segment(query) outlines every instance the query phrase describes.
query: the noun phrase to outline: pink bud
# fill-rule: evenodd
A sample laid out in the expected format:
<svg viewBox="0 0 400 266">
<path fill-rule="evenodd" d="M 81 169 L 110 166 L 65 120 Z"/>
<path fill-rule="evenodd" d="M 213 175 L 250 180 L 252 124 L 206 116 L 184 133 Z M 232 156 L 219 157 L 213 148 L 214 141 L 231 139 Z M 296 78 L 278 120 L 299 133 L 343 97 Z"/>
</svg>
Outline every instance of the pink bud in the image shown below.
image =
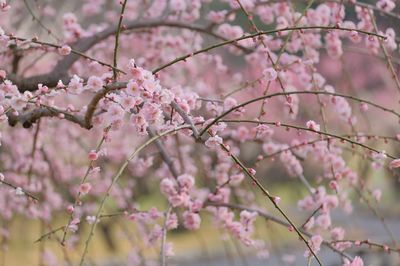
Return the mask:
<svg viewBox="0 0 400 266">
<path fill-rule="evenodd" d="M 67 45 L 63 45 L 62 47 L 58 48 L 58 50 L 59 54 L 65 56 L 70 54 L 71 52 L 71 47 L 70 47 Z"/>
<path fill-rule="evenodd" d="M 275 204 L 279 204 L 279 203 L 281 200 L 281 198 L 277 196 L 273 196 L 275 197 L 272 197 L 272 201 L 273 200 Z"/>
<path fill-rule="evenodd" d="M 252 168 L 248 168 L 248 170 L 251 175 L 255 175 L 256 174 L 256 170 Z"/>
<path fill-rule="evenodd" d="M 366 112 L 369 108 L 367 104 L 366 103 L 362 103 L 360 106 L 360 110 L 364 112 Z"/>
<path fill-rule="evenodd" d="M 400 159 L 396 159 L 392 161 L 391 161 L 389 165 L 389 168 L 393 169 L 395 168 L 399 168 L 400 166 Z"/>
<path fill-rule="evenodd" d="M 69 213 L 73 213 L 74 209 L 75 208 L 71 205 L 70 204 L 67 208 L 67 212 Z"/>
<path fill-rule="evenodd" d="M 94 161 L 98 159 L 98 155 L 96 151 L 95 150 L 91 150 L 89 153 L 88 158 L 89 156 L 89 160 Z"/>
<path fill-rule="evenodd" d="M 330 181 L 329 185 L 331 189 L 332 189 L 336 191 L 338 191 L 339 186 L 337 182 L 335 181 Z"/>
<path fill-rule="evenodd" d="M 272 81 L 276 79 L 277 77 L 277 71 L 276 73 L 275 69 L 272 68 L 268 68 L 264 70 L 263 73 L 267 80 L 268 81 Z"/>
<path fill-rule="evenodd" d="M 85 183 L 81 184 L 79 189 L 80 193 L 84 195 L 88 193 L 91 189 L 91 187 L 92 187 L 90 183 Z"/>
</svg>

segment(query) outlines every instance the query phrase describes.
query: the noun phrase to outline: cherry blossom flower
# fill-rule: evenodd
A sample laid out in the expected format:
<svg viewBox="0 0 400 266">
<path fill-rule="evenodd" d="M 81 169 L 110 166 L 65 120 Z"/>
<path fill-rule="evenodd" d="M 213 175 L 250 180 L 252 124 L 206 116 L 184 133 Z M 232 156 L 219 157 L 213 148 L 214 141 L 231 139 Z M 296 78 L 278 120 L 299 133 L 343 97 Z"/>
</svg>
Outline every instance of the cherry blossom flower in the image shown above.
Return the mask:
<svg viewBox="0 0 400 266">
<path fill-rule="evenodd" d="M 186 211 L 183 214 L 183 224 L 185 227 L 186 228 L 190 230 L 195 230 L 199 228 L 200 226 L 201 220 L 200 215 L 196 213 L 193 213 Z"/>
<path fill-rule="evenodd" d="M 333 240 L 342 240 L 344 239 L 345 231 L 342 227 L 336 227 L 334 228 L 330 231 L 331 237 Z"/>
<path fill-rule="evenodd" d="M 20 196 L 26 195 L 25 194 L 25 193 L 22 189 L 21 187 L 17 187 L 15 190 L 15 195 Z"/>
<path fill-rule="evenodd" d="M 263 74 L 267 81 L 272 81 L 276 79 L 278 75 L 274 68 L 268 68 L 263 71 Z"/>
<path fill-rule="evenodd" d="M 58 51 L 60 55 L 65 56 L 70 54 L 71 52 L 71 47 L 67 45 L 63 45 L 62 47 L 58 48 Z"/>
<path fill-rule="evenodd" d="M 68 85 L 68 87 L 67 91 L 71 93 L 72 94 L 81 94 L 83 92 L 83 88 L 82 79 L 76 75 L 74 75 L 70 81 Z"/>
<path fill-rule="evenodd" d="M 92 224 L 96 222 L 96 217 L 94 216 L 86 216 L 86 222 L 91 225 Z"/>
<path fill-rule="evenodd" d="M 379 0 L 376 4 L 377 7 L 388 12 L 392 11 L 395 7 L 395 3 L 391 0 Z"/>
<path fill-rule="evenodd" d="M 320 247 L 323 241 L 323 237 L 322 239 L 321 235 L 313 235 L 310 240 L 310 245 L 314 253 L 317 253 L 320 249 Z M 307 250 L 304 255 L 305 257 L 309 257 L 310 256 L 310 252 L 311 251 Z"/>
<path fill-rule="evenodd" d="M 90 183 L 84 183 L 80 185 L 79 188 L 80 193 L 83 195 L 88 194 L 92 187 Z"/>
<path fill-rule="evenodd" d="M 87 87 L 91 90 L 95 92 L 97 92 L 101 90 L 104 84 L 102 79 L 98 77 L 94 76 L 90 76 L 87 82 Z"/>
<path fill-rule="evenodd" d="M 392 169 L 399 168 L 400 166 L 400 159 L 394 159 L 396 160 L 392 160 L 389 165 L 390 168 Z"/>
<path fill-rule="evenodd" d="M 307 120 L 306 127 L 314 131 L 320 131 L 320 125 L 318 125 L 315 121 L 311 120 L 309 120 L 308 122 Z"/>
<path fill-rule="evenodd" d="M 186 190 L 190 190 L 194 185 L 195 181 L 193 176 L 186 174 L 178 176 L 177 180 L 180 187 L 186 189 Z"/>
<path fill-rule="evenodd" d="M 222 138 L 217 135 L 213 136 L 207 139 L 207 141 L 205 143 L 206 146 L 210 148 L 215 148 L 222 144 L 223 142 Z"/>
<path fill-rule="evenodd" d="M 168 218 L 166 225 L 166 226 L 168 230 L 176 229 L 178 226 L 178 219 L 176 213 L 171 213 Z"/>
<path fill-rule="evenodd" d="M 377 189 L 373 190 L 372 194 L 376 201 L 377 202 L 379 202 L 381 198 L 382 194 L 382 191 L 380 189 Z"/>
<path fill-rule="evenodd" d="M 364 266 L 363 260 L 358 256 L 356 256 L 351 262 L 347 259 L 345 259 L 345 264 L 344 262 L 343 266 Z"/>
</svg>

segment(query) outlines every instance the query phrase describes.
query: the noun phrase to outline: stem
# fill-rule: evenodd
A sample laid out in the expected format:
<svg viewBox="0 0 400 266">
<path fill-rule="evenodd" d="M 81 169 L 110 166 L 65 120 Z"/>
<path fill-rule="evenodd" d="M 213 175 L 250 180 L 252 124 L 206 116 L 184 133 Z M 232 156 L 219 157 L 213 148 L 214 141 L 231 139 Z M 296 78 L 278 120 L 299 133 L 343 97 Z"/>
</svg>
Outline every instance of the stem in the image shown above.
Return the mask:
<svg viewBox="0 0 400 266">
<path fill-rule="evenodd" d="M 40 202 L 39 201 L 39 199 L 35 196 L 31 194 L 24 189 L 20 187 L 19 187 L 22 191 L 27 197 L 32 199 L 34 203 Z M 4 184 L 14 189 L 17 189 L 18 187 L 4 180 L 0 180 L 0 184 Z"/>
<path fill-rule="evenodd" d="M 380 46 L 383 52 L 389 68 L 396 85 L 397 88 L 400 92 L 400 82 L 398 78 L 397 74 L 395 70 L 389 54 L 382 40 L 378 39 Z M 377 33 L 379 32 L 378 29 L 376 22 L 376 21 L 372 12 L 370 9 L 368 9 L 370 18 L 373 25 L 374 29 Z"/>
<path fill-rule="evenodd" d="M 116 81 L 117 77 L 117 58 L 119 42 L 119 37 L 121 32 L 121 28 L 124 14 L 127 1 L 128 0 L 125 0 L 122 5 L 122 7 L 119 20 L 115 37 L 115 44 L 113 58 L 113 80 Z"/>
<path fill-rule="evenodd" d="M 78 190 L 73 206 L 73 210 L 70 215 L 68 222 L 64 229 L 63 237 L 62 238 L 61 245 L 64 245 L 65 243 L 66 238 L 68 230 L 68 228 L 73 218 L 74 211 L 80 199 L 81 194 L 80 190 Z M 80 183 L 81 186 L 86 180 L 90 172 L 94 165 L 94 161 L 91 161 L 85 174 Z M 105 141 L 106 135 L 107 134 L 110 127 L 109 127 L 104 131 L 103 135 L 102 139 L 101 139 L 96 148 L 96 152 L 98 152 Z"/>
<path fill-rule="evenodd" d="M 167 211 L 165 213 L 165 218 L 163 227 L 162 232 L 162 240 L 160 254 L 160 264 L 161 266 L 165 266 L 166 264 L 166 257 L 165 250 L 167 235 L 167 224 L 169 217 L 169 216 L 171 212 L 172 208 L 169 204 Z"/>
</svg>

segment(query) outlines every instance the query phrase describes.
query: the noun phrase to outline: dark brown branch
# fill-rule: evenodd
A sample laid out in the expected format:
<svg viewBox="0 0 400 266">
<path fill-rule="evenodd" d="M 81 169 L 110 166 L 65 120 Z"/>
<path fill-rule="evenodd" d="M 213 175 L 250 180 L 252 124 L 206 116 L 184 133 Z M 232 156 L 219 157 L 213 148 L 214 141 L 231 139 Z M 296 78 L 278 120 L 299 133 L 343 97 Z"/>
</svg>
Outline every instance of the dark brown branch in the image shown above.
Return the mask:
<svg viewBox="0 0 400 266">
<path fill-rule="evenodd" d="M 57 117 L 61 115 L 67 120 L 77 124 L 84 128 L 89 129 L 91 127 L 87 127 L 84 121 L 84 119 L 61 110 L 52 107 L 46 106 L 47 107 L 42 106 L 29 112 L 16 116 L 10 113 L 7 114 L 8 118 L 8 122 L 10 126 L 14 126 L 18 123 L 22 124 L 24 128 L 30 128 L 36 121 L 42 117 Z"/>
</svg>

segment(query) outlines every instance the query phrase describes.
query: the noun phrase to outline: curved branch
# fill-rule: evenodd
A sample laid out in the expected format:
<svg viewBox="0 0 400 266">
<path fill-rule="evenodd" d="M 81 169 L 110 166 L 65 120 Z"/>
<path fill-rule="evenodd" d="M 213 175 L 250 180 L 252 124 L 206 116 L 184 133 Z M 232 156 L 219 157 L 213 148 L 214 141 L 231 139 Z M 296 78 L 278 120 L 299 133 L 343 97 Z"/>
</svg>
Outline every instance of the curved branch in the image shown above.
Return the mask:
<svg viewBox="0 0 400 266">
<path fill-rule="evenodd" d="M 8 122 L 10 126 L 14 126 L 18 123 L 22 124 L 24 128 L 30 128 L 36 121 L 42 117 L 57 117 L 61 115 L 67 120 L 77 124 L 84 128 L 89 129 L 85 123 L 84 119 L 80 117 L 71 114 L 65 111 L 61 110 L 48 106 L 42 106 L 29 112 L 16 116 L 10 113 L 7 114 L 8 118 Z"/>
<path fill-rule="evenodd" d="M 123 173 L 125 169 L 133 158 L 144 149 L 150 145 L 156 140 L 164 136 L 174 133 L 178 131 L 190 127 L 187 125 L 183 125 L 160 133 L 151 138 L 141 145 L 134 150 L 125 161 L 121 166 L 117 172 L 112 179 L 110 184 L 107 189 L 105 194 L 101 201 L 96 213 L 95 222 L 91 225 L 90 232 L 87 237 L 82 255 L 80 259 L 79 265 L 83 265 L 86 256 L 88 252 L 88 248 L 94 234 L 94 231 L 98 222 L 105 203 L 110 193 L 110 192 L 114 185 Z"/>
<path fill-rule="evenodd" d="M 400 114 L 393 110 L 367 100 L 364 100 L 354 96 L 337 93 L 333 93 L 325 91 L 294 91 L 290 92 L 283 92 L 266 95 L 261 96 L 242 103 L 233 107 L 225 112 L 218 116 L 210 123 L 199 133 L 201 137 L 210 127 L 216 123 L 221 119 L 229 114 L 234 111 L 249 104 L 262 100 L 279 96 L 284 96 L 294 94 L 304 94 L 327 95 L 341 97 L 368 104 L 384 111 L 391 113 L 400 118 Z"/>
<path fill-rule="evenodd" d="M 114 69 L 112 65 L 99 61 L 84 54 L 95 45 L 113 35 L 117 33 L 117 26 L 113 25 L 89 37 L 85 37 L 78 40 L 78 41 L 71 45 L 72 50 L 70 55 L 66 56 L 58 62 L 54 68 L 48 73 L 42 74 L 27 78 L 9 74 L 8 78 L 18 87 L 21 92 L 28 91 L 33 91 L 37 90 L 37 84 L 41 83 L 49 87 L 53 87 L 57 85 L 58 81 L 61 80 L 65 83 L 68 83 L 69 79 L 67 73 L 69 68 L 81 57 L 98 62 L 102 65 Z M 227 39 L 213 32 L 198 25 L 191 25 L 178 22 L 158 20 L 141 22 L 134 21 L 124 24 L 124 31 L 130 30 L 151 28 L 164 27 L 187 29 L 209 35 L 220 40 L 227 41 Z M 31 40 L 32 42 L 46 46 L 55 48 L 59 48 L 62 46 L 46 42 L 42 42 Z M 237 47 L 249 53 L 251 50 L 237 44 L 233 44 Z M 9 36 L 12 39 L 23 41 L 26 41 L 27 39 Z"/>
<path fill-rule="evenodd" d="M 320 131 L 315 131 L 315 130 L 304 127 L 287 124 L 281 123 L 280 126 L 290 128 L 312 132 L 316 134 L 320 134 L 329 137 L 341 140 L 342 141 L 347 142 L 351 144 L 359 146 L 373 152 L 380 153 L 382 152 L 362 143 L 358 142 L 342 136 L 326 132 Z M 220 122 L 231 123 L 249 123 L 262 124 L 273 125 L 277 125 L 277 122 L 272 122 L 253 120 L 242 119 L 238 120 L 221 119 Z M 385 153 L 388 157 L 392 159 L 398 158 L 394 156 L 389 154 Z"/>
</svg>

